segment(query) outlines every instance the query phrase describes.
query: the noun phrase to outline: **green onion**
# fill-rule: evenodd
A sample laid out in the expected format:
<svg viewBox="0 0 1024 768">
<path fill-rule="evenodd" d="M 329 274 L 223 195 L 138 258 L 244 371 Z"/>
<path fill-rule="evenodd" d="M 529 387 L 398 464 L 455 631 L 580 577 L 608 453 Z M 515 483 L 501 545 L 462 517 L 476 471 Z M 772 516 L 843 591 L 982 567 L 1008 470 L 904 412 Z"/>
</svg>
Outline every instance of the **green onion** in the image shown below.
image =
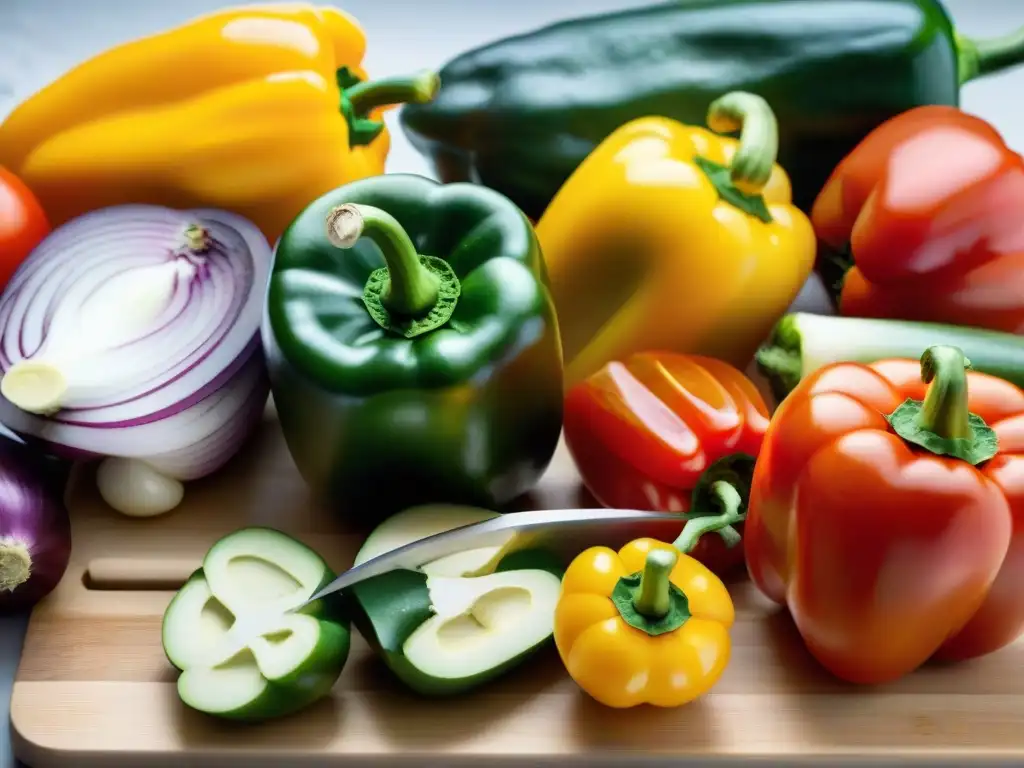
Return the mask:
<svg viewBox="0 0 1024 768">
<path fill-rule="evenodd" d="M 791 313 L 782 318 L 756 356 L 757 366 L 770 385 L 775 398 L 780 402 L 806 375 L 835 362 L 869 363 L 888 358 L 906 358 L 918 360 L 927 348 L 937 345 L 958 346 L 970 361 L 974 370 L 994 375 L 1024 388 L 1024 336 L 970 327 L 908 321 Z"/>
</svg>

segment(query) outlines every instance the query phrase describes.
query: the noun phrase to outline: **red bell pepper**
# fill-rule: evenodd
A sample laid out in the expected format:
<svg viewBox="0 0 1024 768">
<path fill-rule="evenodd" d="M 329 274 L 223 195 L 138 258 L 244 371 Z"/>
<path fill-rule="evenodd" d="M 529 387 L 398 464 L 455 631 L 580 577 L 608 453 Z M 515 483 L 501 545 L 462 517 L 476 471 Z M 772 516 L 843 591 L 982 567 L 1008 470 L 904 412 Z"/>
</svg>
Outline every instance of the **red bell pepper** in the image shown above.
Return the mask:
<svg viewBox="0 0 1024 768">
<path fill-rule="evenodd" d="M 787 606 L 808 649 L 830 672 L 852 683 L 882 683 L 905 675 L 932 658 L 954 661 L 989 654 L 1018 638 L 1024 624 L 1024 390 L 995 376 L 965 371 L 965 357 L 957 347 L 931 347 L 920 360 L 886 360 L 869 365 L 837 362 L 805 378 L 776 411 L 754 473 L 745 533 L 748 570 L 754 583 L 770 598 Z"/>
<path fill-rule="evenodd" d="M 612 508 L 679 512 L 682 516 L 676 546 L 720 575 L 743 563 L 741 533 L 754 462 L 768 425 L 768 410 L 758 390 L 742 373 L 727 363 L 700 356 L 647 352 L 608 365 L 567 391 L 564 414 L 564 437 L 586 487 L 602 505 Z"/>
<path fill-rule="evenodd" d="M 820 193 L 812 209 L 812 221 L 824 252 L 844 252 L 854 265 L 845 275 L 839 300 L 842 315 L 940 322 L 1024 333 L 1024 158 L 1007 147 L 997 130 L 982 120 L 949 106 L 927 106 L 911 110 L 880 125 L 842 161 Z"/>
</svg>

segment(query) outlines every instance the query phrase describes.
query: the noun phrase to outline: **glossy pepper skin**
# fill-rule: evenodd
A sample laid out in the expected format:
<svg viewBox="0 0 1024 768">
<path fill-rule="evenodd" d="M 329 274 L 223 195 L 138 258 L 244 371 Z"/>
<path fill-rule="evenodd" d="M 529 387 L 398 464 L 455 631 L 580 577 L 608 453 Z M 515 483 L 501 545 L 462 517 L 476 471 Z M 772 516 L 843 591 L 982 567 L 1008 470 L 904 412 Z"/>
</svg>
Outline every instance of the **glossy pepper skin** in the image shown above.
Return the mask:
<svg viewBox="0 0 1024 768">
<path fill-rule="evenodd" d="M 780 162 L 791 174 L 796 204 L 807 211 L 829 173 L 852 148 L 881 122 L 910 108 L 930 104 L 958 105 L 962 83 L 1013 65 L 1024 59 L 1024 35 L 975 42 L 958 34 L 938 0 L 691 0 L 662 3 L 568 20 L 527 33 L 501 39 L 458 55 L 440 69 L 445 88 L 431 105 L 405 107 L 400 114 L 404 130 L 418 150 L 430 159 L 444 181 L 476 180 L 507 195 L 536 220 L 578 165 L 608 136 L 628 121 L 654 114 L 685 123 L 700 123 L 711 103 L 727 90 L 750 91 L 770 100 L 781 126 Z"/>
<path fill-rule="evenodd" d="M 0 167 L 0 292 L 7 285 L 16 270 L 32 251 L 50 233 L 50 226 L 46 215 L 36 198 L 23 182 L 7 169 Z"/>
<path fill-rule="evenodd" d="M 890 120 L 871 134 L 839 165 L 817 199 L 812 214 L 813 224 L 837 275 L 853 260 L 841 283 L 839 307 L 844 315 L 940 322 L 1017 333 L 1024 331 L 1024 161 L 988 123 L 954 107 L 922 107 Z"/>
<path fill-rule="evenodd" d="M 783 169 L 774 163 L 777 137 L 774 115 L 765 101 L 749 94 L 731 93 L 711 105 L 707 123 L 717 132 L 742 131 L 738 140 L 662 118 L 643 118 L 621 127 L 592 153 L 561 189 L 536 227 L 546 260 L 563 340 L 567 387 L 576 384 L 609 362 L 654 349 L 716 357 L 742 369 L 803 286 L 814 262 L 816 245 L 810 221 L 790 203 L 789 182 Z"/>
<path fill-rule="evenodd" d="M 869 365 L 839 363 L 820 369 L 802 381 L 773 416 L 755 472 L 746 525 L 746 555 L 751 579 L 770 599 L 787 606 L 809 650 L 831 673 L 854 683 L 885 683 L 911 672 L 930 659 L 962 660 L 994 652 L 1018 638 L 1024 625 L 1024 595 L 1019 587 L 1024 568 L 1024 391 L 1000 378 L 965 370 L 965 358 L 957 347 L 930 347 L 921 360 L 886 360 Z"/>
<path fill-rule="evenodd" d="M 606 547 L 590 547 L 575 558 L 563 576 L 562 594 L 556 608 L 554 638 L 560 656 L 573 680 L 591 697 L 608 707 L 627 708 L 645 704 L 663 707 L 681 706 L 701 696 L 717 683 L 728 664 L 731 653 L 730 631 L 735 619 L 734 606 L 723 582 L 695 559 L 679 554 L 671 545 L 646 537 L 630 542 L 617 552 Z"/>
<path fill-rule="evenodd" d="M 328 193 L 312 203 L 287 229 L 276 249 L 263 334 L 276 406 L 288 446 L 300 472 L 316 491 L 326 495 L 349 521 L 374 524 L 395 511 L 422 503 L 446 502 L 498 509 L 533 486 L 549 463 L 561 434 L 562 374 L 558 327 L 545 276 L 543 258 L 531 225 L 514 205 L 496 192 L 470 184 L 440 185 L 419 176 L 393 174 L 359 181 Z"/>
<path fill-rule="evenodd" d="M 360 65 L 366 49 L 365 35 L 355 20 L 338 9 L 304 3 L 233 7 L 202 16 L 177 27 L 112 48 L 76 67 L 15 108 L 0 127 L 0 163 L 18 174 L 40 199 L 54 227 L 89 210 L 126 203 L 148 203 L 178 208 L 213 207 L 232 211 L 253 220 L 272 243 L 309 201 L 346 182 L 382 173 L 391 140 L 380 119 L 380 108 L 403 101 L 431 99 L 439 85 L 434 73 L 367 83 Z"/>
<path fill-rule="evenodd" d="M 685 512 L 687 519 L 674 546 L 722 576 L 744 562 L 741 534 L 754 464 L 769 422 L 769 411 L 755 385 L 729 364 L 710 358 L 647 351 L 608 365 L 568 391 L 565 402 L 564 438 L 585 486 L 602 505 L 612 508 Z"/>
</svg>

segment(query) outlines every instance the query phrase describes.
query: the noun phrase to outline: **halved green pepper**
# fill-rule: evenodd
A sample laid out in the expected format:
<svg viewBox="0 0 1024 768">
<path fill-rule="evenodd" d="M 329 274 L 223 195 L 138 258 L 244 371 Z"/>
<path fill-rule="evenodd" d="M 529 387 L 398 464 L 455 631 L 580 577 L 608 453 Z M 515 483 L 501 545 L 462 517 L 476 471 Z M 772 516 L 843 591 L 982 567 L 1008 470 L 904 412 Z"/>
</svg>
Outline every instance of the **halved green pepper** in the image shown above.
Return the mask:
<svg viewBox="0 0 1024 768">
<path fill-rule="evenodd" d="M 263 332 L 275 403 L 289 450 L 304 479 L 349 521 L 371 525 L 401 509 L 423 503 L 446 502 L 500 508 L 532 487 L 550 462 L 560 436 L 562 410 L 561 345 L 542 255 L 531 224 L 514 204 L 499 193 L 471 184 L 444 185 L 413 175 L 386 175 L 358 181 L 321 196 L 294 220 L 277 243 Z"/>
<path fill-rule="evenodd" d="M 346 590 L 354 622 L 365 639 L 402 683 L 421 695 L 442 696 L 457 694 L 483 685 L 519 665 L 553 638 L 555 608 L 560 594 L 564 563 L 549 551 L 525 548 L 511 534 L 505 542 L 451 555 L 414 570 L 395 570 L 357 584 Z M 420 538 L 495 516 L 492 512 L 464 507 L 426 506 L 407 510 L 392 517 L 373 532 L 356 556 L 355 565 Z"/>
</svg>

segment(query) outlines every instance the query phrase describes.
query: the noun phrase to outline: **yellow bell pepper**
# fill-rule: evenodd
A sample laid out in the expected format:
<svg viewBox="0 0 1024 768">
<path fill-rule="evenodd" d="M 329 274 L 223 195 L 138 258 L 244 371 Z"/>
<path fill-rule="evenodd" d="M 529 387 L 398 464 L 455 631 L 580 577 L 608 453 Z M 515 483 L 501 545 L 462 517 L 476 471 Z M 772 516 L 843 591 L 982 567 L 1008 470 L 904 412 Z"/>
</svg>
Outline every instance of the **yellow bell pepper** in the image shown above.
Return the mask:
<svg viewBox="0 0 1024 768">
<path fill-rule="evenodd" d="M 780 316 L 785 313 L 812 271 L 817 243 L 809 219 L 791 204 L 790 181 L 775 161 L 778 144 L 776 120 L 768 104 L 758 96 L 737 91 L 715 101 L 708 111 L 708 125 L 717 132 L 741 131 L 739 140 L 659 117 L 642 118 L 623 125 L 595 149 L 565 183 L 535 227 L 545 258 L 562 336 L 567 389 L 614 360 L 653 349 L 716 357 L 743 369 Z"/>
<path fill-rule="evenodd" d="M 367 82 L 360 66 L 366 47 L 365 35 L 354 19 L 333 7 L 295 3 L 236 7 L 201 16 L 181 26 L 110 49 L 75 68 L 18 106 L 0 126 L 0 164 L 17 173 L 39 198 L 54 226 L 95 208 L 128 203 L 150 203 L 179 208 L 216 207 L 242 214 L 258 225 L 272 242 L 309 202 L 341 184 L 382 173 L 391 140 L 380 118 L 381 108 L 403 102 L 424 102 L 433 98 L 439 85 L 436 73 Z"/>
<path fill-rule="evenodd" d="M 734 606 L 723 582 L 701 563 L 656 540 L 645 538 L 628 543 L 618 553 L 606 547 L 594 547 L 578 555 L 564 574 L 560 599 L 555 612 L 554 640 L 565 667 L 577 684 L 594 699 L 608 707 L 625 708 L 647 703 L 663 707 L 680 706 L 706 693 L 718 680 L 729 662 L 731 650 L 730 630 L 735 619 Z"/>
</svg>

